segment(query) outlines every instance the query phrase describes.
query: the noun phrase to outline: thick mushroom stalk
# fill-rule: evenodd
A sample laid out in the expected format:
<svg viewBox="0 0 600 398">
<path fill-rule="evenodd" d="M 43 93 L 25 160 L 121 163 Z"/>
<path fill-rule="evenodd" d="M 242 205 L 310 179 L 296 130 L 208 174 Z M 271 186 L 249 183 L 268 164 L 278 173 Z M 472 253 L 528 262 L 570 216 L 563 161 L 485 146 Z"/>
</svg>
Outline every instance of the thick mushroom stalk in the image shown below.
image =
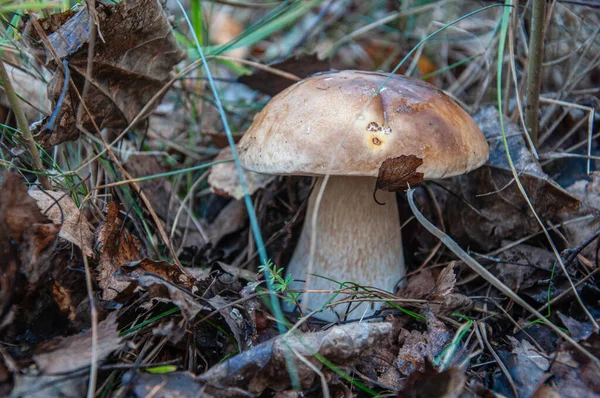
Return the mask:
<svg viewBox="0 0 600 398">
<path fill-rule="evenodd" d="M 341 289 L 339 283 L 350 282 L 345 288 L 353 288 L 354 284 L 367 288 L 382 289 L 392 293 L 397 284 L 405 274 L 399 216 L 394 193 L 379 191 L 376 197 L 386 205 L 378 205 L 372 197 L 377 178 L 369 177 L 343 176 L 331 176 L 328 181 L 317 214 L 316 230 L 313 230 L 312 221 L 315 210 L 317 196 L 324 179 L 319 177 L 309 200 L 307 214 L 299 242 L 288 267 L 288 271 L 297 282 L 291 286 L 295 289 L 303 289 L 332 291 Z M 329 307 L 316 317 L 329 321 L 336 321 L 340 319 L 357 319 L 371 315 L 382 306 L 381 302 L 368 301 L 341 304 Z M 308 312 L 321 307 L 335 295 L 331 293 L 308 292 L 299 297 L 303 311 Z M 316 233 L 316 248 L 309 286 L 305 286 L 310 258 L 310 248 L 311 240 Z M 333 301 L 348 300 L 351 296 L 344 294 L 338 294 Z M 365 290 L 358 289 L 359 293 L 365 294 Z M 307 302 L 310 308 L 304 308 Z M 327 279 L 336 280 L 338 284 Z"/>
</svg>

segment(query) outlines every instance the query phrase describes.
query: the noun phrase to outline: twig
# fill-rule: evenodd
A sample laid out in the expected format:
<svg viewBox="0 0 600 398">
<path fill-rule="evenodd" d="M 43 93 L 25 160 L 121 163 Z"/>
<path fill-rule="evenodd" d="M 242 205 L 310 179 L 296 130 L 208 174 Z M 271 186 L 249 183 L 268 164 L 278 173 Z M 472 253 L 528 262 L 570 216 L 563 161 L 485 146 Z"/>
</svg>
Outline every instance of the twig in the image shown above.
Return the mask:
<svg viewBox="0 0 600 398">
<path fill-rule="evenodd" d="M 51 190 L 52 188 L 50 182 L 45 174 L 41 158 L 24 113 L 20 105 L 18 97 L 10 80 L 3 61 L 0 61 L 0 81 L 1 81 L 16 118 L 18 129 L 22 132 L 25 143 L 31 155 L 34 170 L 38 172 L 38 178 L 42 187 L 46 190 Z"/>
<path fill-rule="evenodd" d="M 543 58 L 545 25 L 545 8 L 546 4 L 545 0 L 534 0 L 531 19 L 531 32 L 529 44 L 529 57 L 527 77 L 527 102 L 525 116 L 525 123 L 532 142 L 536 145 L 538 140 L 539 121 L 538 116 L 541 79 L 541 74 Z"/>
</svg>

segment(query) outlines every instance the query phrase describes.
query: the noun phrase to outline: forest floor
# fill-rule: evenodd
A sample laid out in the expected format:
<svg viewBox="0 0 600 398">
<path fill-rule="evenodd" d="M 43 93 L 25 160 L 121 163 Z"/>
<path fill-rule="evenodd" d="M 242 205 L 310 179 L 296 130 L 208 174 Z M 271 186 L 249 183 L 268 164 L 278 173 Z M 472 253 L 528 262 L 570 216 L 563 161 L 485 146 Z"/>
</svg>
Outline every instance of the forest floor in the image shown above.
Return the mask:
<svg viewBox="0 0 600 398">
<path fill-rule="evenodd" d="M 189 1 L 124 0 L 82 3 L 69 8 L 69 2 L 0 2 L 2 33 L 0 119 L 0 396 L 27 397 L 384 397 L 600 397 L 600 298 L 599 265 L 600 238 L 599 109 L 600 77 L 600 1 L 484 1 L 421 0 Z M 320 292 L 299 290 L 285 271 L 301 236 L 313 183 L 311 176 L 277 176 L 242 171 L 235 145 L 268 101 L 294 83 L 318 72 L 350 69 L 403 74 L 423 80 L 443 91 L 473 117 L 491 147 L 488 163 L 462 176 L 430 181 L 413 180 L 415 169 L 380 185 L 397 192 L 407 276 L 399 289 L 387 293 L 355 281 L 334 281 L 347 309 L 360 302 L 382 302 L 376 312 L 331 320 L 333 304 L 316 313 L 289 311 L 284 302 Z M 370 258 L 368 266 L 377 269 L 379 258 Z"/>
</svg>

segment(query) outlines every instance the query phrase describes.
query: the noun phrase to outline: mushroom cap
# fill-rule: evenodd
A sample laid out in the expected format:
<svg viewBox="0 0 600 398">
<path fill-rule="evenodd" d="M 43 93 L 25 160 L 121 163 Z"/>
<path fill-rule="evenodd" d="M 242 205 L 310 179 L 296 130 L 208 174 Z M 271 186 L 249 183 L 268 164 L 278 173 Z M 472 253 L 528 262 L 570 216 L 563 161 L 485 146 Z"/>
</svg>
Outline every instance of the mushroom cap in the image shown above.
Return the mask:
<svg viewBox="0 0 600 398">
<path fill-rule="evenodd" d="M 417 171 L 423 173 L 425 179 L 443 178 L 465 173 L 482 165 L 488 159 L 489 147 L 481 131 L 469 115 L 455 102 L 440 90 L 423 81 L 398 75 L 389 76 L 385 73 L 348 70 L 314 75 L 291 86 L 271 99 L 262 111 L 258 114 L 238 145 L 241 164 L 247 169 L 261 173 L 288 175 L 325 175 L 335 151 L 339 151 L 331 170 L 332 175 L 378 176 L 380 166 L 386 159 L 414 155 L 424 161 Z M 376 94 L 384 82 L 385 86 Z"/>
</svg>

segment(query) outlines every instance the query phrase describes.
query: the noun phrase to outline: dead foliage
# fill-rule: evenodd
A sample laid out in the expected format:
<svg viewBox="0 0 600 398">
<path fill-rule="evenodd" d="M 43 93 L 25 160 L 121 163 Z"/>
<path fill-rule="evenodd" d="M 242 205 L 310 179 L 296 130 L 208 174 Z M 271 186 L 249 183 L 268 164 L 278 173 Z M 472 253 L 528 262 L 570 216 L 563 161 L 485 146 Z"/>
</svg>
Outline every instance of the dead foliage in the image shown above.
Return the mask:
<svg viewBox="0 0 600 398">
<path fill-rule="evenodd" d="M 161 96 L 158 91 L 167 83 L 172 67 L 184 58 L 177 44 L 166 16 L 159 2 L 152 0 L 127 0 L 111 6 L 99 5 L 94 12 L 97 21 L 91 18 L 92 13 L 82 7 L 77 13 L 68 12 L 64 17 L 54 18 L 51 23 L 41 22 L 47 39 L 35 37 L 43 43 L 45 54 L 45 63 L 60 63 L 66 59 L 74 87 L 70 87 L 57 119 L 57 125 L 53 131 L 44 130 L 45 123 L 41 123 L 36 140 L 44 147 L 49 148 L 62 142 L 76 139 L 80 135 L 80 126 L 93 133 L 98 129 L 123 129 L 134 120 L 142 120 L 157 106 Z M 48 96 L 51 100 L 54 108 L 61 94 L 65 75 L 59 65 L 48 87 Z M 91 34 L 99 26 L 99 31 L 94 40 L 94 59 L 91 76 L 87 76 L 88 51 Z M 86 111 L 79 111 L 86 75 L 89 89 L 84 100 L 86 107 L 91 113 L 91 118 Z"/>
</svg>

